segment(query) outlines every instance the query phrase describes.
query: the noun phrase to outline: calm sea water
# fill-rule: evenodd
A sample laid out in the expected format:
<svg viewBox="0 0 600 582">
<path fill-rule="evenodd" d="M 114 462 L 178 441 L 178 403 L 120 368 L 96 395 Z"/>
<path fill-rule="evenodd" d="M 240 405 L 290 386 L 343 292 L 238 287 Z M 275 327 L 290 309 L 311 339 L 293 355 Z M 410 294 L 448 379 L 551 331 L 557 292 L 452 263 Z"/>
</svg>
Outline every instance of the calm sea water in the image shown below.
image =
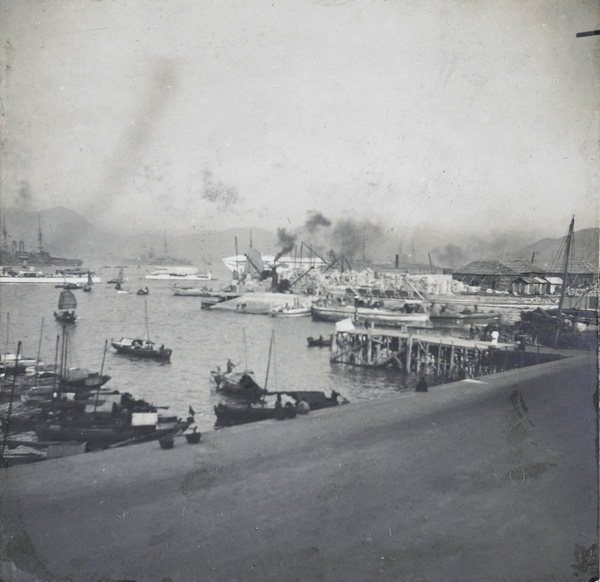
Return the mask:
<svg viewBox="0 0 600 582">
<path fill-rule="evenodd" d="M 103 370 L 112 377 L 106 387 L 129 393 L 159 406 L 168 406 L 168 413 L 186 417 L 189 405 L 194 408 L 199 430 L 212 430 L 215 420 L 213 406 L 227 397 L 215 391 L 210 372 L 219 364 L 223 370 L 228 358 L 238 365 L 237 370 L 252 369 L 259 384 L 264 385 L 267 372 L 270 340 L 275 333 L 267 388 L 273 390 L 323 390 L 328 396 L 333 388 L 353 403 L 400 391 L 412 390 L 416 380 L 406 378 L 393 371 L 366 369 L 329 364 L 329 349 L 307 347 L 306 337 L 332 334 L 333 324 L 314 321 L 308 317 L 289 319 L 200 309 L 200 297 L 175 297 L 165 281 L 129 280 L 130 294 L 120 294 L 104 281 L 115 275 L 107 271 L 101 274 L 103 282 L 94 286 L 92 293 L 76 290 L 78 322 L 68 327 L 69 355 L 68 365 L 96 371 Z M 14 353 L 20 340 L 23 355 L 36 358 L 41 341 L 41 359 L 47 364 L 54 364 L 57 337 L 62 331 L 53 316 L 61 290 L 47 284 L 2 285 L 0 289 L 1 330 L 0 350 Z M 110 344 L 110 338 L 146 337 L 145 302 L 147 306 L 150 339 L 173 349 L 170 363 L 131 359 L 115 353 Z M 150 287 L 149 296 L 136 296 L 135 291 L 142 285 Z"/>
</svg>

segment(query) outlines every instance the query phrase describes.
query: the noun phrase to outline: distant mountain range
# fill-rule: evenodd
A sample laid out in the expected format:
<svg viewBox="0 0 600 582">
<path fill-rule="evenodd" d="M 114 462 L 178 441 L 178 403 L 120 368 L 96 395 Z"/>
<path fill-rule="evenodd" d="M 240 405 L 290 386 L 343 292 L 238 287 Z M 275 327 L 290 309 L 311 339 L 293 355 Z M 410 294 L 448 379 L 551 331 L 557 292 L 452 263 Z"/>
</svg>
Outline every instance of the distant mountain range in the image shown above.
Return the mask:
<svg viewBox="0 0 600 582">
<path fill-rule="evenodd" d="M 2 209 L 2 226 L 6 233 L 6 242 L 10 248 L 13 241 L 23 241 L 26 251 L 37 252 L 38 233 L 41 229 L 43 248 L 54 256 L 83 259 L 86 264 L 150 263 L 153 256 L 157 261 L 170 259 L 185 260 L 201 268 L 222 269 L 221 258 L 236 254 L 236 239 L 238 253 L 243 254 L 251 244 L 262 252 L 276 254 L 281 248 L 279 233 L 257 228 L 233 228 L 223 231 L 205 231 L 190 235 L 178 235 L 159 231 L 132 235 L 100 229 L 75 211 L 62 207 L 55 207 L 37 212 L 10 208 Z M 545 238 L 524 246 L 507 236 L 488 241 L 466 234 L 457 234 L 454 239 L 446 241 L 445 245 L 432 248 L 430 252 L 435 265 L 457 268 L 475 260 L 509 257 L 532 259 L 540 266 L 547 266 L 559 260 L 565 237 Z M 572 259 L 585 261 L 597 266 L 600 229 L 593 228 L 575 231 Z M 369 245 L 366 256 L 376 261 L 394 261 L 395 242 L 382 239 Z M 419 241 L 420 261 L 426 261 L 428 252 L 425 241 Z M 330 249 L 318 248 L 325 254 Z"/>
<path fill-rule="evenodd" d="M 526 247 L 520 251 L 522 258 L 533 257 L 535 264 L 542 266 L 561 265 L 564 261 L 565 244 L 566 236 L 558 239 L 546 238 Z M 590 228 L 577 231 L 574 234 L 571 249 L 570 260 L 577 261 L 586 261 L 593 265 L 598 266 L 598 260 L 600 228 Z"/>
</svg>

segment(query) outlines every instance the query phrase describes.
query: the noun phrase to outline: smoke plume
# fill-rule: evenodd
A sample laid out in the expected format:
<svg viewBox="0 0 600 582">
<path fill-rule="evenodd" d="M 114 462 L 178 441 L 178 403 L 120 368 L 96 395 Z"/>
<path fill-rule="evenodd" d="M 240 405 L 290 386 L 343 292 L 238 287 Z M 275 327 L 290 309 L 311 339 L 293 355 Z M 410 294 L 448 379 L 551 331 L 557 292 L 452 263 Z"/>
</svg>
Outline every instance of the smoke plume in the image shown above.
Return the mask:
<svg viewBox="0 0 600 582">
<path fill-rule="evenodd" d="M 276 255 L 275 260 L 276 261 L 282 256 L 286 253 L 289 253 L 294 247 L 297 237 L 297 236 L 292 233 L 290 233 L 284 228 L 278 228 L 277 231 L 278 243 L 281 248 L 280 252 Z"/>
<path fill-rule="evenodd" d="M 317 211 L 309 211 L 307 219 L 304 226 L 306 230 L 310 233 L 315 233 L 319 227 L 328 227 L 331 225 L 331 221 L 324 216 L 321 212 Z"/>
<path fill-rule="evenodd" d="M 441 264 L 450 266 L 451 267 L 457 267 L 466 265 L 469 261 L 468 257 L 460 247 L 451 243 L 445 245 L 442 249 L 438 248 L 434 249 L 433 253 L 436 258 Z"/>
<path fill-rule="evenodd" d="M 29 182 L 26 180 L 22 180 L 19 186 L 17 198 L 18 206 L 23 209 L 28 209 L 32 201 L 32 196 Z"/>
<path fill-rule="evenodd" d="M 360 222 L 352 220 L 339 220 L 333 230 L 332 236 L 335 249 L 349 260 L 362 256 L 374 258 L 376 254 L 377 249 L 382 247 L 382 243 L 385 236 L 384 231 L 382 227 L 367 220 Z"/>
</svg>

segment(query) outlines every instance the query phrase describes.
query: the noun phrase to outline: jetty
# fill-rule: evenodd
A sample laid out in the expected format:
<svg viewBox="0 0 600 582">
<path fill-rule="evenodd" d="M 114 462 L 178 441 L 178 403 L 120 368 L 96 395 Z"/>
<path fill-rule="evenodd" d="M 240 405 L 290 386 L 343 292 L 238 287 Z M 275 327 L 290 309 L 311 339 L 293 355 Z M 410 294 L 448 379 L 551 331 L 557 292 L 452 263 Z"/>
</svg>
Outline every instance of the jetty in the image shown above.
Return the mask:
<svg viewBox="0 0 600 582">
<path fill-rule="evenodd" d="M 392 367 L 404 373 L 413 373 L 418 375 L 442 377 L 448 380 L 472 378 L 514 368 L 537 364 L 558 358 L 558 355 L 541 353 L 537 350 L 533 352 L 525 352 L 518 349 L 516 344 L 462 338 L 430 334 L 372 328 L 358 329 L 337 330 L 333 339 L 330 358 L 331 363 L 377 368 Z"/>
</svg>

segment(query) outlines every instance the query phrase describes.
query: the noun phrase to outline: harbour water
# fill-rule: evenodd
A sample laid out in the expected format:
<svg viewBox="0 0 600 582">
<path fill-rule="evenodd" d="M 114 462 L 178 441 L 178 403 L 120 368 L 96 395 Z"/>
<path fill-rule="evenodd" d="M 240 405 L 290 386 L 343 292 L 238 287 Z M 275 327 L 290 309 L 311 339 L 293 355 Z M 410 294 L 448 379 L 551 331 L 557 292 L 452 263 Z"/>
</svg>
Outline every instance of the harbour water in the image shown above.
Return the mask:
<svg viewBox="0 0 600 582">
<path fill-rule="evenodd" d="M 323 390 L 328 396 L 333 389 L 352 402 L 373 399 L 385 394 L 414 389 L 416 379 L 403 376 L 392 370 L 375 370 L 329 364 L 329 349 L 307 347 L 306 337 L 333 333 L 334 324 L 314 321 L 309 317 L 289 319 L 200 309 L 200 297 L 174 296 L 166 281 L 144 281 L 151 291 L 148 296 L 136 296 L 137 287 L 131 282 L 131 294 L 117 293 L 113 286 L 103 282 L 94 286 L 91 293 L 76 290 L 78 322 L 68 327 L 68 366 L 100 371 L 104 359 L 103 372 L 112 376 L 106 387 L 128 393 L 159 406 L 168 406 L 166 413 L 186 417 L 190 405 L 195 410 L 197 427 L 202 431 L 213 429 L 215 421 L 213 406 L 228 397 L 217 392 L 210 373 L 219 364 L 223 370 L 229 357 L 237 365 L 236 370 L 251 369 L 260 385 L 264 386 L 267 373 L 270 339 L 274 337 L 267 387 L 271 390 Z M 50 284 L 3 285 L 0 290 L 0 306 L 2 317 L 0 350 L 13 354 L 21 340 L 23 356 L 36 358 L 40 344 L 41 360 L 48 365 L 54 363 L 58 335 L 63 331 L 53 317 L 60 291 Z M 116 354 L 110 344 L 110 338 L 146 337 L 145 302 L 147 306 L 149 338 L 174 350 L 170 363 L 134 359 Z"/>
</svg>

